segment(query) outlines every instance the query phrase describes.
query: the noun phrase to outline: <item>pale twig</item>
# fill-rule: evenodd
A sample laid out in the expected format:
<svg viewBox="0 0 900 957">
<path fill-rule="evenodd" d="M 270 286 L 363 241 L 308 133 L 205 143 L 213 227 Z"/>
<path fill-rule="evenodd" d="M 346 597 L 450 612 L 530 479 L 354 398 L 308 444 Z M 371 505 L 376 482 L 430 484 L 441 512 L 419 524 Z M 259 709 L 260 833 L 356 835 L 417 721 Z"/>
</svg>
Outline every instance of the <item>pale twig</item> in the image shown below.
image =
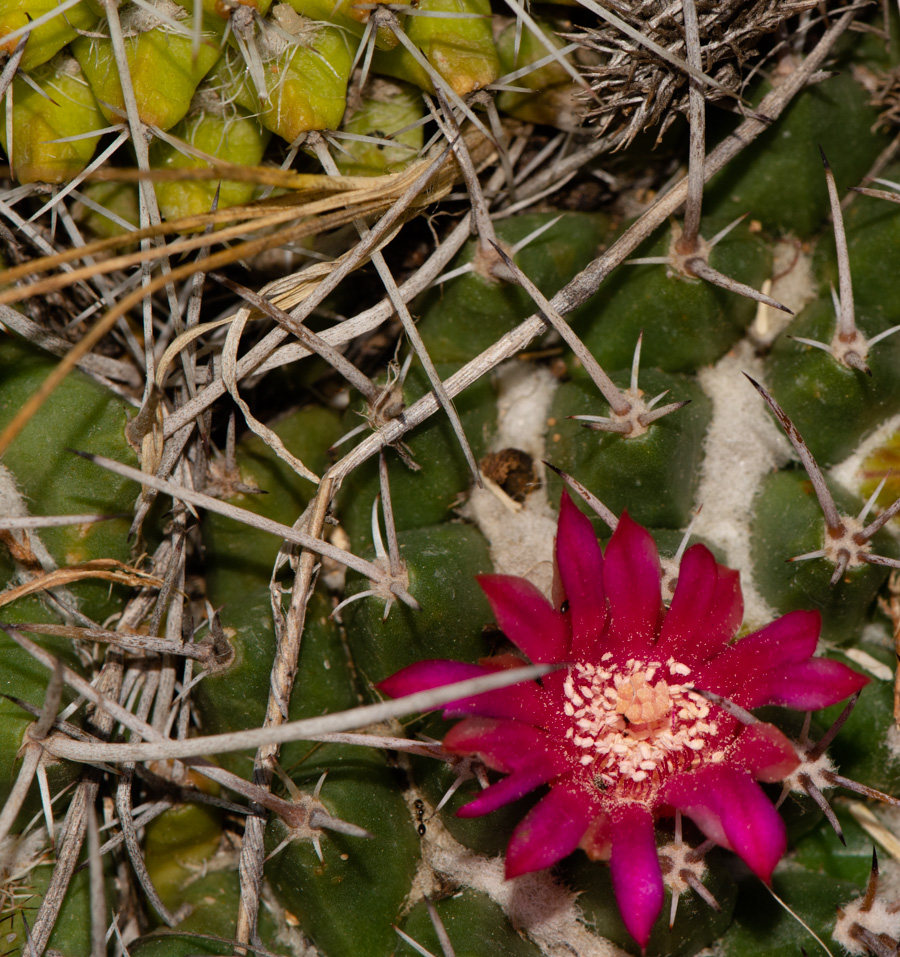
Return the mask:
<svg viewBox="0 0 900 957">
<path fill-rule="evenodd" d="M 508 669 L 491 674 L 420 692 L 398 699 L 271 727 L 177 740 L 148 741 L 136 744 L 97 742 L 85 743 L 54 734 L 47 739 L 45 749 L 55 756 L 77 761 L 117 763 L 127 761 L 188 760 L 201 757 L 205 754 L 237 751 L 266 744 L 271 745 L 306 739 L 310 736 L 361 728 L 380 722 L 438 708 L 451 701 L 484 693 L 543 676 L 566 665 L 554 664 Z M 204 775 L 220 769 L 203 767 Z M 126 712 L 129 725 L 134 724 L 133 715 Z M 109 708 L 112 702 L 104 701 L 103 706 Z M 67 672 L 67 681 L 71 680 L 72 673 Z"/>
<path fill-rule="evenodd" d="M 314 550 L 306 549 L 301 555 L 292 587 L 290 606 L 284 628 L 277 635 L 277 653 L 272 665 L 264 728 L 277 728 L 288 720 L 289 705 L 297 672 L 301 643 L 317 560 Z M 254 938 L 262 883 L 264 858 L 264 820 L 254 816 L 247 821 L 239 863 L 241 894 L 235 937 L 239 942 L 246 943 Z M 326 479 L 318 487 L 307 525 L 307 536 L 315 541 L 320 541 L 333 490 L 330 480 Z M 277 765 L 278 744 L 262 743 L 255 754 L 253 782 L 267 792 L 271 785 L 273 767 Z M 281 592 L 274 579 L 270 587 L 273 617 L 276 623 L 280 622 Z"/>
<path fill-rule="evenodd" d="M 78 455 L 108 470 L 166 493 L 183 502 L 218 513 L 301 546 L 345 565 L 376 581 L 380 581 L 383 575 L 376 566 L 346 551 L 293 528 L 271 520 L 208 495 L 188 489 L 105 457 L 78 451 Z"/>
</svg>

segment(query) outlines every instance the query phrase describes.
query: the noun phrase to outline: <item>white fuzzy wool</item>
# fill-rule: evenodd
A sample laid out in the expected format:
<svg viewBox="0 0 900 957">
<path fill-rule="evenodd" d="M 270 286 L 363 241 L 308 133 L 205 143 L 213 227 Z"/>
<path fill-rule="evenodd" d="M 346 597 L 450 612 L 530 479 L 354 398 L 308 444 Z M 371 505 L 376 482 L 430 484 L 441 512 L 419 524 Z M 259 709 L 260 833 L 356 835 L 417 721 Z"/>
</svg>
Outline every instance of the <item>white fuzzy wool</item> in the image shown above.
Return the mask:
<svg viewBox="0 0 900 957">
<path fill-rule="evenodd" d="M 495 573 L 525 577 L 549 597 L 552 580 L 552 561 L 557 519 L 543 488 L 529 494 L 523 506 L 517 510 L 507 497 L 494 489 L 474 489 L 461 514 L 475 523 L 488 540 Z M 497 376 L 499 394 L 497 402 L 498 428 L 491 449 L 517 448 L 529 453 L 542 473 L 541 460 L 544 454 L 544 431 L 557 381 L 547 370 L 520 362 L 511 362 L 501 367 Z"/>
<path fill-rule="evenodd" d="M 755 496 L 763 479 L 773 470 L 782 466 L 791 458 L 789 443 L 767 411 L 764 403 L 742 373 L 746 372 L 760 382 L 764 368 L 745 339 L 714 366 L 700 370 L 698 376 L 701 386 L 714 403 L 712 421 L 705 440 L 705 453 L 697 502 L 702 508 L 694 527 L 694 532 L 724 550 L 727 565 L 740 571 L 745 610 L 745 622 L 753 629 L 772 621 L 773 612 L 755 587 L 750 557 L 750 524 Z M 790 558 L 786 556 L 773 556 L 773 561 Z"/>
</svg>

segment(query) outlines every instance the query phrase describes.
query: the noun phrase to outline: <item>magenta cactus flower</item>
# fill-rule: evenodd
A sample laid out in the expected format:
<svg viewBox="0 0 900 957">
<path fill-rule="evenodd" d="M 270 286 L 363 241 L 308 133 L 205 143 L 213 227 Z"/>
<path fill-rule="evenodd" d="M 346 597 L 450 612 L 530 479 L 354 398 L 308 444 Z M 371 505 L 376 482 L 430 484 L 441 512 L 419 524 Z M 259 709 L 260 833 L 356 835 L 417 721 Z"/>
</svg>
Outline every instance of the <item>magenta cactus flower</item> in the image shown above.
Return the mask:
<svg viewBox="0 0 900 957">
<path fill-rule="evenodd" d="M 764 722 L 746 723 L 699 692 L 711 692 L 745 709 L 776 704 L 808 711 L 834 704 L 859 690 L 868 680 L 840 663 L 814 656 L 821 626 L 818 612 L 796 611 L 733 643 L 744 612 L 738 572 L 719 565 L 705 546 L 695 545 L 684 553 L 670 607 L 663 606 L 660 557 L 651 535 L 624 513 L 603 554 L 590 522 L 564 493 L 558 523 L 553 604 L 525 579 L 497 574 L 479 578 L 502 631 L 532 662 L 568 665 L 542 679 L 450 703 L 444 717 L 464 717 L 443 739 L 448 752 L 479 757 L 488 767 L 506 775 L 457 812 L 464 817 L 483 815 L 545 784 L 550 788 L 514 830 L 506 852 L 507 878 L 551 866 L 580 846 L 593 859 L 609 860 L 615 897 L 627 929 L 643 949 L 663 904 L 664 889 L 655 836 L 655 822 L 680 810 L 716 843 L 735 852 L 767 883 L 786 846 L 785 824 L 757 782 L 780 782 L 799 766 L 797 750 L 778 728 Z M 474 665 L 444 659 L 412 664 L 380 684 L 382 691 L 396 697 L 518 664 L 512 655 Z"/>
</svg>

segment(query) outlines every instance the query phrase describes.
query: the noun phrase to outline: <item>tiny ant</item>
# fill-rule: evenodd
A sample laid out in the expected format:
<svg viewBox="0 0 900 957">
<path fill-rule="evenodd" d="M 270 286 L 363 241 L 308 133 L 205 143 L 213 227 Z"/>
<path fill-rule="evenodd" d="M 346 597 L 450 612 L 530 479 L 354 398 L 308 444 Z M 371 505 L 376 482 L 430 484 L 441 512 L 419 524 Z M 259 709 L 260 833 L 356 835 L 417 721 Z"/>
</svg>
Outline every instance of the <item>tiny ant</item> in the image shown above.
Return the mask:
<svg viewBox="0 0 900 957">
<path fill-rule="evenodd" d="M 426 826 L 424 823 L 425 808 L 424 803 L 421 799 L 416 799 L 414 802 L 414 808 L 418 825 L 417 829 L 420 836 L 424 836 L 426 833 Z"/>
</svg>

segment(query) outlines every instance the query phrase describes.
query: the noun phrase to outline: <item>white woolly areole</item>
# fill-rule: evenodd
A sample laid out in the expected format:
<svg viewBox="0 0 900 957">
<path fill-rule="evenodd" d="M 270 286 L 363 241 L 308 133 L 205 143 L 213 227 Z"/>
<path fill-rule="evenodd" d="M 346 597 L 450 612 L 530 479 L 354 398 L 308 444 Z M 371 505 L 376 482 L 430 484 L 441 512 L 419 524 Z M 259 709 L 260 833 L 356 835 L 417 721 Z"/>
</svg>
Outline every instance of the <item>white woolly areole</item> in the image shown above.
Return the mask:
<svg viewBox="0 0 900 957">
<path fill-rule="evenodd" d="M 174 32 L 170 24 L 166 22 L 165 18 L 179 23 L 188 19 L 188 11 L 173 0 L 149 0 L 150 4 L 159 12 L 160 16 L 156 16 L 150 10 L 136 5 L 128 5 L 121 14 L 121 24 L 124 34 L 139 34 L 155 30 L 161 30 L 168 33 Z"/>
<path fill-rule="evenodd" d="M 514 361 L 503 365 L 498 369 L 496 380 L 499 391 L 497 402 L 498 426 L 497 435 L 492 447 L 495 451 L 508 448 L 519 448 L 540 460 L 544 455 L 544 433 L 554 394 L 559 383 L 547 369 L 523 362 Z"/>
<path fill-rule="evenodd" d="M 520 509 L 514 511 L 509 500 L 488 487 L 474 490 L 461 513 L 476 524 L 488 541 L 495 573 L 525 577 L 549 597 L 552 584 L 553 545 L 556 533 L 557 517 L 542 488 L 529 494 Z M 499 394 L 497 402 L 498 428 L 491 450 L 518 448 L 530 454 L 539 468 L 544 454 L 544 429 L 558 381 L 545 369 L 520 362 L 511 362 L 500 367 L 497 376 Z"/>
<path fill-rule="evenodd" d="M 772 620 L 774 613 L 758 591 L 753 578 L 750 551 L 750 523 L 756 494 L 762 481 L 771 471 L 784 465 L 790 458 L 790 446 L 742 373 L 746 372 L 759 382 L 763 376 L 762 362 L 745 339 L 714 366 L 699 370 L 698 380 L 713 404 L 712 420 L 705 441 L 705 454 L 697 500 L 702 509 L 695 523 L 694 532 L 725 551 L 727 565 L 740 570 L 746 623 L 755 630 Z M 782 560 L 780 556 L 773 556 L 772 561 Z"/>
<path fill-rule="evenodd" d="M 833 939 L 843 947 L 852 957 L 863 957 L 871 952 L 853 936 L 854 927 L 858 925 L 876 936 L 885 934 L 894 939 L 900 938 L 900 914 L 893 908 L 897 905 L 889 905 L 879 896 L 874 900 L 869 910 L 863 912 L 861 908 L 865 897 L 860 897 L 842 907 L 832 935 Z"/>
</svg>

